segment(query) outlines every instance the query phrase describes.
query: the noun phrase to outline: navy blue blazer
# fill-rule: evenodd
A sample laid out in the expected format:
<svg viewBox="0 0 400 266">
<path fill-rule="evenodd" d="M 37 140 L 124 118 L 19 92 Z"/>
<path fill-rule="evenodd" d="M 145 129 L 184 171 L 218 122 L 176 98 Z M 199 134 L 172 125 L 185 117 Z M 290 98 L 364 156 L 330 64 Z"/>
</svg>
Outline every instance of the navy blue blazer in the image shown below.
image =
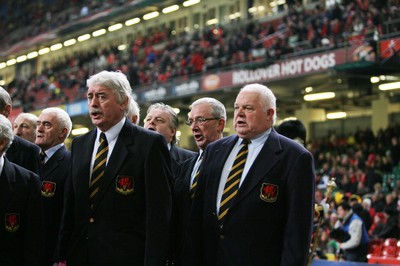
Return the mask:
<svg viewBox="0 0 400 266">
<path fill-rule="evenodd" d="M 33 172 L 40 175 L 40 148 L 36 145 L 24 139 L 14 135 L 14 139 L 10 147 L 6 152 L 6 156 L 8 160 Z"/>
<path fill-rule="evenodd" d="M 42 209 L 40 191 L 40 184 L 39 177 L 34 173 L 11 162 L 5 157 L 3 170 L 0 176 L 0 265 L 43 265 L 42 258 L 43 258 L 44 236 Z"/>
<path fill-rule="evenodd" d="M 89 195 L 89 187 L 90 165 L 96 134 L 96 129 L 74 139 L 71 149 L 71 168 L 66 187 L 66 196 L 60 236 L 60 260 L 67 258 L 67 264 L 72 265 L 165 265 L 167 256 L 168 243 L 171 209 L 171 165 L 169 152 L 164 137 L 159 134 L 134 125 L 127 120 L 119 134 L 104 174 L 100 181 L 100 189 L 94 200 L 93 208 L 90 208 Z"/>
<path fill-rule="evenodd" d="M 216 209 L 217 193 L 221 175 L 224 164 L 238 139 L 236 135 L 230 136 L 209 144 L 204 155 L 195 197 L 190 218 L 189 249 L 191 260 L 186 265 L 266 265 L 281 266 L 306 265 L 311 238 L 312 223 L 314 210 L 314 167 L 312 154 L 299 144 L 278 134 L 273 129 L 262 149 L 250 169 L 238 192 L 225 218 L 223 228 L 219 223 Z"/>
<path fill-rule="evenodd" d="M 64 203 L 64 189 L 70 166 L 70 153 L 65 146 L 61 146 L 49 159 L 44 165 L 41 165 L 41 193 L 44 210 L 45 238 L 45 259 L 47 265 L 53 265 L 54 262 L 58 262 L 58 259 L 55 253 L 55 248 L 57 245 Z"/>
<path fill-rule="evenodd" d="M 177 175 L 174 181 L 173 198 L 173 203 L 172 228 L 170 248 L 171 248 L 169 260 L 171 264 L 177 265 L 181 265 L 184 253 L 183 251 L 188 223 L 189 213 L 190 215 L 191 201 L 189 192 L 190 188 L 191 175 L 194 167 L 197 160 L 198 156 L 193 156 L 181 164 L 178 170 Z"/>
</svg>

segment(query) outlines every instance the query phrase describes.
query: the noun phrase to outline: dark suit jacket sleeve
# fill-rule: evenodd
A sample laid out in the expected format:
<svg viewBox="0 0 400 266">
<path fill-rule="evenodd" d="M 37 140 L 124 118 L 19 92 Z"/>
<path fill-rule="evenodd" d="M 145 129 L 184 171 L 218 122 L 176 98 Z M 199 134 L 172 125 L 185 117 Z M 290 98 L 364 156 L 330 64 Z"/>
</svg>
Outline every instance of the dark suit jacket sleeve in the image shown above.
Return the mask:
<svg viewBox="0 0 400 266">
<path fill-rule="evenodd" d="M 70 239 L 72 234 L 74 218 L 74 199 L 73 186 L 71 172 L 71 165 L 69 171 L 67 177 L 65 181 L 64 194 L 64 203 L 59 235 L 58 245 L 55 252 L 55 256 L 56 260 L 61 261 L 65 261 L 67 253 L 67 248 L 70 242 Z M 71 164 L 72 166 L 72 161 Z"/>
<path fill-rule="evenodd" d="M 183 256 L 182 260 L 184 265 L 199 266 L 203 265 L 202 256 L 204 252 L 202 248 L 203 239 L 202 238 L 202 229 L 203 225 L 202 222 L 202 218 L 204 210 L 204 201 L 205 193 L 206 179 L 203 174 L 202 168 L 206 165 L 207 157 L 208 150 L 206 148 L 203 158 L 203 162 L 200 167 L 200 173 L 198 177 L 198 181 L 196 191 L 188 217 L 189 223 L 187 227 L 187 235 L 185 240 L 183 250 Z"/>
<path fill-rule="evenodd" d="M 29 193 L 24 224 L 25 228 L 25 248 L 24 257 L 25 265 L 42 265 L 43 261 L 44 237 L 44 230 L 43 217 L 41 197 L 40 190 L 40 181 L 38 176 L 30 172 L 29 173 L 28 185 L 29 187 Z"/>
<path fill-rule="evenodd" d="M 147 209 L 146 228 L 145 265 L 165 265 L 168 247 L 169 227 L 170 223 L 172 203 L 171 194 L 170 181 L 172 176 L 171 171 L 171 167 L 170 156 L 165 141 L 162 136 L 158 136 L 153 143 L 151 143 L 150 151 L 145 163 L 146 195 Z"/>
<path fill-rule="evenodd" d="M 287 191 L 289 191 L 287 198 L 287 207 L 286 214 L 288 218 L 287 221 L 287 225 L 284 234 L 282 257 L 281 266 L 295 265 L 300 265 L 299 262 L 302 261 L 302 265 L 306 265 L 307 257 L 310 244 L 314 209 L 314 192 L 315 186 L 314 175 L 315 177 L 312 154 L 308 152 L 304 152 L 297 160 L 293 162 L 293 166 L 287 181 Z M 303 237 L 305 233 L 308 235 L 308 239 Z"/>
</svg>

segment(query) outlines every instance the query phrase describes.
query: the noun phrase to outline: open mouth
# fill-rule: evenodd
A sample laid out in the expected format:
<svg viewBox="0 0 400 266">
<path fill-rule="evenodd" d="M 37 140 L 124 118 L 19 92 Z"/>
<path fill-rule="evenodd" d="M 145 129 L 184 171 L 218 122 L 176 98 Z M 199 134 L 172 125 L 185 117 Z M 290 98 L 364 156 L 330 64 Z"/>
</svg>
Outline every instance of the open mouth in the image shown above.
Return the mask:
<svg viewBox="0 0 400 266">
<path fill-rule="evenodd" d="M 204 138 L 203 135 L 199 134 L 194 134 L 194 137 L 195 141 L 200 141 Z"/>
<path fill-rule="evenodd" d="M 101 112 L 95 111 L 91 112 L 90 115 L 94 118 L 98 118 L 101 114 Z"/>
<path fill-rule="evenodd" d="M 241 126 L 246 125 L 246 122 L 242 121 L 238 121 L 236 122 L 237 126 Z"/>
</svg>

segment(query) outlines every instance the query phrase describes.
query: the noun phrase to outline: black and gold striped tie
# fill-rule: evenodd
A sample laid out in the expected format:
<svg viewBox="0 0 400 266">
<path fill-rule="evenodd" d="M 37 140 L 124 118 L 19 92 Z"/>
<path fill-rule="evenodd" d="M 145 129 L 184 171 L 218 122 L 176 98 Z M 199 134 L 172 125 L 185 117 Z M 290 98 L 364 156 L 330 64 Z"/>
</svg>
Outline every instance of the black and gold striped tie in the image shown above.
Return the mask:
<svg viewBox="0 0 400 266">
<path fill-rule="evenodd" d="M 221 225 L 223 225 L 223 222 L 226 215 L 238 191 L 241 177 L 243 172 L 248 152 L 248 145 L 250 142 L 250 140 L 244 139 L 241 144 L 241 147 L 235 159 L 225 184 L 221 200 L 219 212 L 218 219 Z"/>
<path fill-rule="evenodd" d="M 192 186 L 191 186 L 189 194 L 190 194 L 190 199 L 193 199 L 194 197 L 197 186 L 198 181 L 198 177 L 200 173 L 200 169 L 203 157 L 203 152 L 201 156 L 200 155 L 199 163 L 198 167 L 193 179 Z"/>
<path fill-rule="evenodd" d="M 100 143 L 96 154 L 95 161 L 93 167 L 90 185 L 89 186 L 89 197 L 91 201 L 92 201 L 94 197 L 97 193 L 99 189 L 100 180 L 104 174 L 106 165 L 108 149 L 108 144 L 107 139 L 105 135 L 106 134 L 102 132 L 99 139 Z"/>
<path fill-rule="evenodd" d="M 40 153 L 40 158 L 42 166 L 44 164 L 45 164 L 46 153 L 45 153 L 42 149 Z"/>
</svg>

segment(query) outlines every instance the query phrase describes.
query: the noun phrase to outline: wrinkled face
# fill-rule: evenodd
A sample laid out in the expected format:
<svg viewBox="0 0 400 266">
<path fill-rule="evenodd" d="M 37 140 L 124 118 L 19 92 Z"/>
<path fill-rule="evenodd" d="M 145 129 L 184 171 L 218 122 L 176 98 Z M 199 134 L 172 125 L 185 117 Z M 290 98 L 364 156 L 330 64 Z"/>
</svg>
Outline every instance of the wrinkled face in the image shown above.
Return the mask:
<svg viewBox="0 0 400 266">
<path fill-rule="evenodd" d="M 49 113 L 45 114 L 41 114 L 37 123 L 36 135 L 36 139 L 35 143 L 44 151 L 58 144 L 63 142 L 66 136 L 67 132 L 67 128 L 61 128 L 59 123 L 57 120 L 55 115 Z"/>
<path fill-rule="evenodd" d="M 239 137 L 244 138 L 251 139 L 259 135 L 264 132 L 268 129 L 273 125 L 273 121 L 274 111 L 272 108 L 266 109 L 266 106 L 262 106 L 262 102 L 260 99 L 260 95 L 255 92 L 243 91 L 238 94 L 234 106 L 234 128 L 236 132 Z"/>
<path fill-rule="evenodd" d="M 173 128 L 172 125 L 169 113 L 167 111 L 159 109 L 152 109 L 147 115 L 145 119 L 144 126 L 144 128 L 155 131 L 161 134 L 165 137 L 167 143 L 171 143 L 174 135 L 176 134 L 176 129 Z"/>
<path fill-rule="evenodd" d="M 36 132 L 36 125 L 31 121 L 25 118 L 19 117 L 17 117 L 14 122 L 14 134 L 24 139 L 33 143 L 35 142 Z"/>
<path fill-rule="evenodd" d="M 115 95 L 112 90 L 104 86 L 98 85 L 94 85 L 88 89 L 87 95 L 89 112 L 92 123 L 102 131 L 105 132 L 120 121 L 124 116 L 125 109 L 128 101 L 127 97 L 122 103 L 117 103 Z"/>
<path fill-rule="evenodd" d="M 188 120 L 194 122 L 190 125 L 194 139 L 198 148 L 204 150 L 208 144 L 221 138 L 223 129 L 225 125 L 225 121 L 221 118 L 222 119 L 209 120 L 202 122 L 196 122 L 197 119 L 206 118 L 213 118 L 210 105 L 205 103 L 195 106 L 193 106 L 188 116 Z"/>
</svg>

